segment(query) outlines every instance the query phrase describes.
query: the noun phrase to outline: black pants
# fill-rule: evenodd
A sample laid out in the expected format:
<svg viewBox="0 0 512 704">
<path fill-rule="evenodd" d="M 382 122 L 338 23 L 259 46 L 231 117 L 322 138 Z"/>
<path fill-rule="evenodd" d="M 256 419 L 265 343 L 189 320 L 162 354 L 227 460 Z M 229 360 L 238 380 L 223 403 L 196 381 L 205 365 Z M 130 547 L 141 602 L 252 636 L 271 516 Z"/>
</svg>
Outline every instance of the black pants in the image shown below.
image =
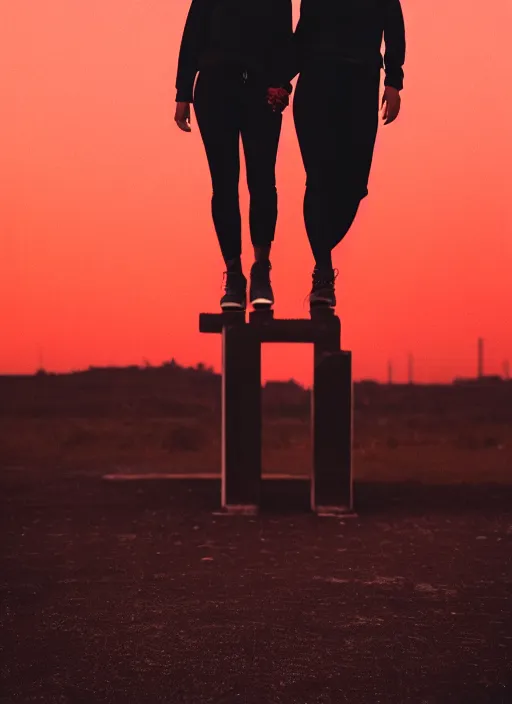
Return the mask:
<svg viewBox="0 0 512 704">
<path fill-rule="evenodd" d="M 317 263 L 329 260 L 331 251 L 349 231 L 358 210 L 360 202 L 368 193 L 367 188 L 378 125 L 379 101 L 379 72 L 372 72 L 354 65 L 311 62 L 300 74 L 297 84 L 293 109 L 296 129 L 307 178 L 304 202 L 304 218 L 309 241 Z"/>
<path fill-rule="evenodd" d="M 248 189 L 250 194 L 250 232 L 253 245 L 261 247 L 269 246 L 274 239 L 277 217 L 277 199 L 275 167 L 282 122 L 282 115 L 273 112 L 266 99 L 267 86 L 264 81 L 248 72 L 245 78 L 243 70 L 234 68 L 218 68 L 201 71 L 195 87 L 194 103 L 197 120 L 206 151 L 213 186 L 212 207 L 213 220 L 224 260 L 228 261 L 241 256 L 241 220 L 239 202 L 240 149 L 240 134 L 242 139 L 246 163 Z"/>
</svg>

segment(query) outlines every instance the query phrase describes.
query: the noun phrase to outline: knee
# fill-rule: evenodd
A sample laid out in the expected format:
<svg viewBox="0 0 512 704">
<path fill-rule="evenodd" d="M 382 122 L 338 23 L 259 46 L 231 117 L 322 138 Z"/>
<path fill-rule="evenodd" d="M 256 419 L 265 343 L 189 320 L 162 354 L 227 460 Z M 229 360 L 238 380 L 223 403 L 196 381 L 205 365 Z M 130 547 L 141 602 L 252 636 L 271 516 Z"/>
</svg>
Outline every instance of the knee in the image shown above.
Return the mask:
<svg viewBox="0 0 512 704">
<path fill-rule="evenodd" d="M 308 176 L 306 180 L 305 200 L 315 200 L 321 197 L 325 198 L 328 189 L 327 188 L 328 184 L 323 181 L 323 179 L 315 178 Z"/>
<path fill-rule="evenodd" d="M 316 175 L 308 176 L 306 183 L 306 190 L 312 195 L 317 194 L 321 194 L 323 198 L 337 203 L 341 205 L 346 204 L 349 208 L 353 205 L 355 206 L 368 195 L 368 190 L 366 185 L 357 180 L 338 175 L 331 175 L 320 174 Z"/>
<path fill-rule="evenodd" d="M 256 198 L 272 198 L 276 196 L 277 192 L 275 174 L 272 173 L 267 175 L 249 176 L 248 175 L 247 182 L 248 189 L 251 197 Z"/>
<path fill-rule="evenodd" d="M 259 184 L 261 183 L 249 186 L 249 194 L 252 199 L 263 200 L 274 200 L 277 196 L 277 191 L 276 184 L 269 183 L 265 184 Z"/>
<path fill-rule="evenodd" d="M 306 188 L 313 192 L 321 191 L 323 193 L 340 193 L 341 187 L 339 176 L 329 168 L 321 168 L 323 169 L 308 170 L 306 181 Z"/>
<path fill-rule="evenodd" d="M 212 195 L 214 199 L 225 199 L 238 198 L 238 179 L 222 178 L 216 178 L 212 180 Z"/>
</svg>

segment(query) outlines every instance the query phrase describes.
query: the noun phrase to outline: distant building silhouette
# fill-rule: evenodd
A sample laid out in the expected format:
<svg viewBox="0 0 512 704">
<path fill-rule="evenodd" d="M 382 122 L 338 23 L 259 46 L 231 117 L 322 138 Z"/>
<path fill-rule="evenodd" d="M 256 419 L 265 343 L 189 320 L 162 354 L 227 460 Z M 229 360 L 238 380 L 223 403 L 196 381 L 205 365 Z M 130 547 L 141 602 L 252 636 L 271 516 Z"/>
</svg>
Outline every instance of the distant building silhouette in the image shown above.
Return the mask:
<svg viewBox="0 0 512 704">
<path fill-rule="evenodd" d="M 360 381 L 356 381 L 355 380 L 354 385 L 359 387 L 363 389 L 366 388 L 376 388 L 381 386 L 381 383 L 379 381 L 372 379 L 361 379 Z"/>
<path fill-rule="evenodd" d="M 493 385 L 502 384 L 504 381 L 502 377 L 498 375 L 483 375 L 483 376 L 474 378 L 470 378 L 456 377 L 453 381 L 453 385 L 478 386 L 486 386 Z"/>
</svg>

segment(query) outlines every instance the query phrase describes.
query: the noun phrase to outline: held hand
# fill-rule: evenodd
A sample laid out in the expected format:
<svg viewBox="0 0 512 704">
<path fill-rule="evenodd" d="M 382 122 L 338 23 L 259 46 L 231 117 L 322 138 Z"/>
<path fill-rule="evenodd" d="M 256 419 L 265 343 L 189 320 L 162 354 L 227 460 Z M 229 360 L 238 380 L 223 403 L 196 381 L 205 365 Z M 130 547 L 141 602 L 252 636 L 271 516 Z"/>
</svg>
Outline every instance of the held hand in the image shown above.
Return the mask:
<svg viewBox="0 0 512 704">
<path fill-rule="evenodd" d="M 282 88 L 283 87 L 278 88 L 270 87 L 267 92 L 267 103 L 271 106 L 273 111 L 282 113 L 286 108 L 289 104 L 289 95 L 286 89 Z"/>
<path fill-rule="evenodd" d="M 401 100 L 400 92 L 395 88 L 390 86 L 386 86 L 383 94 L 381 108 L 383 108 L 382 114 L 383 120 L 385 125 L 389 124 L 395 120 L 400 112 Z"/>
<path fill-rule="evenodd" d="M 176 107 L 175 117 L 175 121 L 179 128 L 185 132 L 191 132 L 190 121 L 190 103 L 186 102 L 177 102 Z"/>
</svg>

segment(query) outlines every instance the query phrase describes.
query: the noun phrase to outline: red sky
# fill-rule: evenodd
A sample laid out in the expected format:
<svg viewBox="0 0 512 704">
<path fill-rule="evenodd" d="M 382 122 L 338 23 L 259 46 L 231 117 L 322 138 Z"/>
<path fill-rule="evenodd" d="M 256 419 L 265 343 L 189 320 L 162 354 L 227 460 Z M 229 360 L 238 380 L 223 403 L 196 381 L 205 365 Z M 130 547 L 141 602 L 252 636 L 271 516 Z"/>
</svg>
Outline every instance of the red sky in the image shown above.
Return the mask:
<svg viewBox="0 0 512 704">
<path fill-rule="evenodd" d="M 59 372 L 93 365 L 155 363 L 174 357 L 182 364 L 205 362 L 219 368 L 220 339 L 197 333 L 199 311 L 217 311 L 223 267 L 210 216 L 211 188 L 204 151 L 195 122 L 191 136 L 180 132 L 173 124 L 175 71 L 180 38 L 189 0 L 20 0 L 2 3 L 0 11 L 0 325 L 0 373 L 31 372 L 37 368 L 41 349 L 45 368 Z M 509 171 L 512 160 L 512 99 L 510 91 L 510 33 L 512 6 L 508 0 L 472 4 L 461 0 L 403 0 L 408 42 L 403 110 L 399 120 L 379 132 L 368 196 L 349 237 L 336 251 L 344 348 L 353 349 L 355 376 L 386 379 L 387 359 L 393 358 L 396 380 L 406 379 L 408 351 L 415 355 L 417 381 L 447 381 L 457 374 L 472 375 L 476 369 L 476 339 L 481 334 L 486 339 L 486 373 L 500 373 L 503 360 L 512 356 L 512 191 Z M 291 110 L 287 110 L 277 167 L 280 213 L 273 259 L 277 317 L 304 316 L 312 264 L 302 220 L 304 174 L 293 126 Z M 264 349 L 264 377 L 310 381 L 311 350 L 268 345 Z M 240 198 L 247 223 L 247 193 L 243 171 Z M 250 265 L 249 234 L 244 227 L 245 264 Z"/>
</svg>

